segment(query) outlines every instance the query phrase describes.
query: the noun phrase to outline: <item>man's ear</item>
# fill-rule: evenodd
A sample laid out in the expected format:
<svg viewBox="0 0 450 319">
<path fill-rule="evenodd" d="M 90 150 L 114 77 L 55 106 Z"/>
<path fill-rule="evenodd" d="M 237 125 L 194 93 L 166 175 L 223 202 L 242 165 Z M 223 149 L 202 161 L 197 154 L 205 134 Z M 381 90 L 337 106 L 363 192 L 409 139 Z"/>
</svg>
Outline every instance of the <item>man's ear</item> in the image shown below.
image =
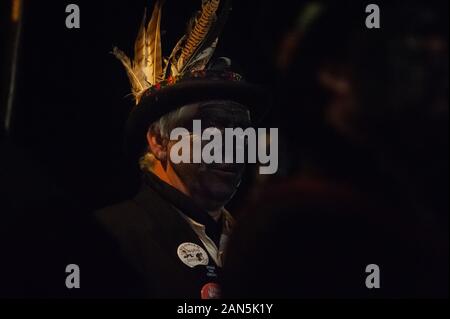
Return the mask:
<svg viewBox="0 0 450 319">
<path fill-rule="evenodd" d="M 164 139 L 161 135 L 159 130 L 154 129 L 150 129 L 147 133 L 147 140 L 149 147 L 149 149 L 154 156 L 161 162 L 164 163 L 167 159 L 167 144 Z"/>
</svg>

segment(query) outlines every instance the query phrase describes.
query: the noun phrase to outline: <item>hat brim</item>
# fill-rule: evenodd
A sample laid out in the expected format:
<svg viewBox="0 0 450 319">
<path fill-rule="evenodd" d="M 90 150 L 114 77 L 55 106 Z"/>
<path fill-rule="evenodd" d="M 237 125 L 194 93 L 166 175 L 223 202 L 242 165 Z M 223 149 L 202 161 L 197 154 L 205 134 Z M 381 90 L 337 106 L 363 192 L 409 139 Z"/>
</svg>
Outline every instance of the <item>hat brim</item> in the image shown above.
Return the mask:
<svg viewBox="0 0 450 319">
<path fill-rule="evenodd" d="M 250 111 L 252 122 L 256 125 L 263 118 L 267 111 L 270 104 L 270 97 L 258 86 L 244 82 L 237 82 L 222 80 L 203 80 L 198 80 L 182 82 L 169 86 L 163 88 L 151 95 L 143 97 L 139 105 L 132 110 L 126 123 L 125 130 L 125 145 L 127 156 L 130 160 L 137 160 L 143 153 L 147 144 L 146 137 L 149 126 L 163 116 L 170 113 L 183 106 L 204 101 L 219 100 L 230 100 L 246 106 Z"/>
</svg>

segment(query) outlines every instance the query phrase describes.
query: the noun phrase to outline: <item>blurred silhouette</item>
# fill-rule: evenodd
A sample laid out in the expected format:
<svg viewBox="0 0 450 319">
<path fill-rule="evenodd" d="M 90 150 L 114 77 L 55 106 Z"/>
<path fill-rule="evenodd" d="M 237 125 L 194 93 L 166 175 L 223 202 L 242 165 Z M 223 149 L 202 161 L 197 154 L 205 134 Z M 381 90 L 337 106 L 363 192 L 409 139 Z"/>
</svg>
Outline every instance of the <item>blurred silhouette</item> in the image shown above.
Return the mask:
<svg viewBox="0 0 450 319">
<path fill-rule="evenodd" d="M 380 2 L 382 29 L 366 29 L 365 3 L 361 1 L 341 1 L 337 2 L 307 2 L 281 43 L 278 58 L 275 62 L 280 74 L 278 79 L 279 106 L 272 116 L 290 142 L 289 154 L 295 176 L 287 180 L 268 182 L 259 196 L 245 210 L 229 247 L 223 283 L 225 297 L 332 298 L 374 298 L 441 297 L 448 295 L 448 3 L 413 1 L 406 4 L 401 1 Z M 381 270 L 381 289 L 367 289 L 366 284 L 366 266 L 377 264 Z"/>
</svg>

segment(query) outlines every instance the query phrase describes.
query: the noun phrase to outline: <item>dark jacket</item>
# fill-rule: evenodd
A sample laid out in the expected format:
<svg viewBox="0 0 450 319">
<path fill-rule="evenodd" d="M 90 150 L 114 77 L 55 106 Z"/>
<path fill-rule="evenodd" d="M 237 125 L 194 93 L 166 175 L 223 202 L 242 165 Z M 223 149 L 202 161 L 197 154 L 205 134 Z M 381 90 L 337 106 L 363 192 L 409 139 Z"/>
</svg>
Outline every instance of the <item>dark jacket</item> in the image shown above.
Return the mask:
<svg viewBox="0 0 450 319">
<path fill-rule="evenodd" d="M 96 220 L 100 229 L 97 234 L 94 245 L 96 251 L 91 254 L 93 258 L 89 261 L 90 267 L 89 273 L 84 280 L 92 297 L 115 297 L 156 298 L 200 298 L 202 289 L 207 284 L 217 282 L 220 270 L 209 255 L 209 265 L 199 265 L 192 268 L 183 263 L 177 249 L 184 243 L 193 243 L 201 247 L 207 252 L 199 238 L 182 216 L 179 211 L 206 226 L 207 233 L 212 239 L 220 236 L 221 226 L 217 223 L 206 213 L 199 209 L 185 196 L 153 175 L 149 174 L 145 178 L 145 184 L 140 193 L 133 199 L 99 211 L 95 213 Z"/>
</svg>

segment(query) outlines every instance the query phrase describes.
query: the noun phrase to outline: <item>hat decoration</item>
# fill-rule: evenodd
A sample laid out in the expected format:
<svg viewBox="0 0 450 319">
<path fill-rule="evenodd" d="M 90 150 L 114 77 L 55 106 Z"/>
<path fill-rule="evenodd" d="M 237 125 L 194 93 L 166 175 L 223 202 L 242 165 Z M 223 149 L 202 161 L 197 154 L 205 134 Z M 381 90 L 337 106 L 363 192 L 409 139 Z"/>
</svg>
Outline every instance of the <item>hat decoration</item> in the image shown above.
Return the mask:
<svg viewBox="0 0 450 319">
<path fill-rule="evenodd" d="M 134 57 L 132 61 L 123 51 L 114 46 L 113 53 L 122 63 L 125 68 L 130 81 L 133 96 L 138 106 L 143 96 L 150 94 L 164 87 L 173 85 L 185 76 L 202 77 L 215 51 L 219 37 L 231 9 L 231 0 L 224 0 L 220 14 L 217 14 L 222 0 L 202 0 L 201 10 L 190 20 L 186 34 L 179 40 L 169 57 L 163 57 L 161 41 L 161 19 L 164 0 L 157 0 L 149 23 L 146 26 L 147 15 L 145 10 L 144 15 L 134 47 Z M 241 80 L 239 75 L 230 72 L 222 76 L 234 80 Z"/>
</svg>

